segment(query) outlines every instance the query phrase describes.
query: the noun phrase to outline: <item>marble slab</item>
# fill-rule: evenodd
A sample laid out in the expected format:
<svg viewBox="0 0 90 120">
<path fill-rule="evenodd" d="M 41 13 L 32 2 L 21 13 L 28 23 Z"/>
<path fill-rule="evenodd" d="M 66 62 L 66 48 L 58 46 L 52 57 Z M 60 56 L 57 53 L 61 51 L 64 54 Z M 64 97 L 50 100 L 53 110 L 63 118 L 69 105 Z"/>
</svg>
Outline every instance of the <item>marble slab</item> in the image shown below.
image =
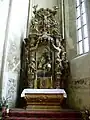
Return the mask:
<svg viewBox="0 0 90 120">
<path fill-rule="evenodd" d="M 32 93 L 39 94 L 42 93 L 40 94 L 44 93 L 42 94 L 48 94 L 46 93 L 51 94 L 63 94 L 63 97 L 67 98 L 67 95 L 64 89 L 24 89 L 21 94 L 21 97 L 25 97 L 25 94 L 29 93 L 33 94 Z"/>
</svg>

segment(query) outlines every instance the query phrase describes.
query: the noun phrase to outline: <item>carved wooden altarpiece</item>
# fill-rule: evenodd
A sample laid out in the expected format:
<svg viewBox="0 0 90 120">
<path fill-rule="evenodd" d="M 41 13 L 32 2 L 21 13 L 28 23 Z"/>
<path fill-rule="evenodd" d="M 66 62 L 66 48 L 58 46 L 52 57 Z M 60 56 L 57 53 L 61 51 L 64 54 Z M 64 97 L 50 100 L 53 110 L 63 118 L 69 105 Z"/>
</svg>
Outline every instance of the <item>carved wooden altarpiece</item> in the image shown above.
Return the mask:
<svg viewBox="0 0 90 120">
<path fill-rule="evenodd" d="M 24 40 L 24 60 L 23 62 L 24 66 L 23 70 L 26 70 L 25 74 L 26 76 L 25 80 L 27 80 L 28 86 L 26 87 L 31 88 L 64 88 L 64 82 L 66 78 L 68 67 L 67 61 L 66 58 L 65 44 L 65 40 L 63 38 L 62 40 L 62 35 L 60 33 L 58 29 L 58 23 L 55 18 L 57 11 L 57 7 L 54 7 L 52 10 L 48 8 L 47 9 L 41 8 L 38 10 L 37 11 L 37 6 L 34 6 L 34 12 L 33 10 L 34 16 L 31 21 L 30 27 L 30 31 L 28 36 L 29 37 Z"/>
</svg>

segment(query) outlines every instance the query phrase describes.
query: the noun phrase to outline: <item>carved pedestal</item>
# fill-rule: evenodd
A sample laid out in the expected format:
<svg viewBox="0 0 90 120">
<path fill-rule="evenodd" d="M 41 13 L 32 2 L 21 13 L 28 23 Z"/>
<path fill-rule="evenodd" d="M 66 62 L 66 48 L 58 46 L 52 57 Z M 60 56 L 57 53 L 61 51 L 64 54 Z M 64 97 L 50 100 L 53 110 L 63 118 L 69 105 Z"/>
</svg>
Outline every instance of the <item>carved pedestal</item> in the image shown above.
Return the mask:
<svg viewBox="0 0 90 120">
<path fill-rule="evenodd" d="M 64 97 L 68 97 L 66 96 L 66 92 L 62 89 L 24 89 L 21 95 L 22 98 L 23 96 L 27 103 L 26 109 L 31 110 L 41 110 L 54 111 L 58 111 L 62 108 L 61 107 Z"/>
</svg>

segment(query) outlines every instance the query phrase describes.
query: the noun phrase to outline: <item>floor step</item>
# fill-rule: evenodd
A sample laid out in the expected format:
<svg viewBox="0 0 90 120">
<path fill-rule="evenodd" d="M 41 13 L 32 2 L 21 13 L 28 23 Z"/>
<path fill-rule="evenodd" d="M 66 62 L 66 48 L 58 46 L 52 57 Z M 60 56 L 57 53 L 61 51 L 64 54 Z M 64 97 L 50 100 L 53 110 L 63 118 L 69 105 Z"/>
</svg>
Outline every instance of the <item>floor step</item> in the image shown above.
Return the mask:
<svg viewBox="0 0 90 120">
<path fill-rule="evenodd" d="M 59 112 L 51 111 L 34 111 L 26 110 L 22 109 L 24 110 L 16 109 L 10 109 L 8 115 L 5 110 L 2 115 L 3 116 L 3 120 L 83 120 L 81 119 L 82 117 L 82 113 L 79 111 L 67 110 L 57 111 Z"/>
<path fill-rule="evenodd" d="M 15 117 L 9 117 L 11 118 L 6 118 L 2 120 L 83 120 L 80 118 L 29 118 L 19 117 L 21 118 Z"/>
<path fill-rule="evenodd" d="M 13 117 L 17 117 L 15 116 L 19 117 L 23 116 L 21 117 L 26 117 L 26 116 L 30 118 L 31 117 L 44 118 L 42 117 L 47 118 L 80 118 L 81 117 L 81 113 L 80 112 L 72 111 L 66 111 L 56 112 L 52 112 L 48 111 L 50 112 L 44 111 L 16 111 L 10 110 L 10 111 L 8 115 L 8 116 Z"/>
</svg>

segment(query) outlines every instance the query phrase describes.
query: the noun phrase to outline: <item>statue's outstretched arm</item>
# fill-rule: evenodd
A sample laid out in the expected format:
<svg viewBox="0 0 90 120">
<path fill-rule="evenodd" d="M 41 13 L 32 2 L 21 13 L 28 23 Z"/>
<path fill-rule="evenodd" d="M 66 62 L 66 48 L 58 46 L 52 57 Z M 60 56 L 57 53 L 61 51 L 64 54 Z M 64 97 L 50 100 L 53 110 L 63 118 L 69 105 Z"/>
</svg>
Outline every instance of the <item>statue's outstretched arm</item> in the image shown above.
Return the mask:
<svg viewBox="0 0 90 120">
<path fill-rule="evenodd" d="M 58 52 L 62 51 L 61 50 L 61 48 L 55 46 L 53 42 L 52 45 L 52 46 L 54 49 L 55 50 Z"/>
</svg>

